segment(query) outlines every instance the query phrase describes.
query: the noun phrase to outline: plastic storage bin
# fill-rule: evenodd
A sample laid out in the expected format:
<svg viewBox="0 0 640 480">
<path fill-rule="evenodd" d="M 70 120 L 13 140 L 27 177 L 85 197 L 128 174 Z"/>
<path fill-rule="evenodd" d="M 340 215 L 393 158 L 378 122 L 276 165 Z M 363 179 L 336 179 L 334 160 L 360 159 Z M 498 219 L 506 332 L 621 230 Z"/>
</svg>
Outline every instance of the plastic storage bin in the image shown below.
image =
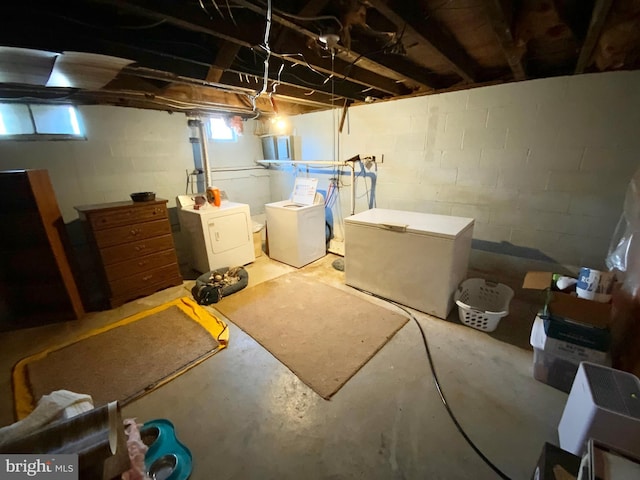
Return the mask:
<svg viewBox="0 0 640 480">
<path fill-rule="evenodd" d="M 559 355 L 539 349 L 534 347 L 533 372 L 533 377 L 538 380 L 566 393 L 569 393 L 580 363 L 574 359 L 563 357 Z"/>
<path fill-rule="evenodd" d="M 461 283 L 454 295 L 454 299 L 458 307 L 460 320 L 463 324 L 482 331 L 489 332 L 494 331 L 497 327 L 501 318 L 508 315 L 510 302 L 514 294 L 513 290 L 506 285 L 489 281 L 483 279 L 468 279 Z"/>
<path fill-rule="evenodd" d="M 533 361 L 533 376 L 536 380 L 545 383 L 566 393 L 570 392 L 580 362 L 586 361 L 596 364 L 611 365 L 611 358 L 607 351 L 608 344 L 600 329 L 571 323 L 566 321 L 550 320 L 547 333 L 544 320 L 539 314 L 533 323 L 530 339 L 530 343 L 534 350 Z M 561 333 L 563 340 L 553 337 Z M 601 349 L 589 348 L 584 345 L 596 346 Z"/>
</svg>

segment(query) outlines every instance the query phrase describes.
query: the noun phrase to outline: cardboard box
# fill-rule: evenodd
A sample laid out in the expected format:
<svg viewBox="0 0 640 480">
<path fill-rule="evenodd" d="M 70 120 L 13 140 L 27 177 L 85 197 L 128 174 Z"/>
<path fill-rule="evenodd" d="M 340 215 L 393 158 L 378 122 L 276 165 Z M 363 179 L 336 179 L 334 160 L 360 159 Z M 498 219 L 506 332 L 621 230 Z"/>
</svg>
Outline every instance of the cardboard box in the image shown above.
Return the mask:
<svg viewBox="0 0 640 480">
<path fill-rule="evenodd" d="M 561 322 L 554 320 L 550 320 L 537 316 L 533 325 L 530 338 L 530 344 L 534 347 L 550 353 L 572 359 L 578 363 L 583 360 L 605 365 L 609 356 L 610 334 L 608 329 L 601 329 L 589 326 L 574 324 L 563 327 L 554 327 Z M 558 330 L 562 335 L 556 335 Z"/>
<path fill-rule="evenodd" d="M 551 318 L 540 315 L 543 320 L 545 334 L 554 339 L 561 340 L 577 345 L 602 352 L 609 352 L 611 344 L 611 334 L 609 328 L 600 328 L 588 324 L 575 322 L 570 320 L 558 318 Z"/>
<path fill-rule="evenodd" d="M 572 295 L 561 292 L 551 290 L 553 273 L 551 272 L 539 272 L 531 271 L 526 274 L 523 284 L 523 288 L 538 290 L 547 292 L 543 315 L 548 318 L 573 321 L 601 328 L 609 327 L 611 323 L 612 313 L 612 307 L 610 303 L 602 303 L 591 300 L 582 299 Z"/>
</svg>

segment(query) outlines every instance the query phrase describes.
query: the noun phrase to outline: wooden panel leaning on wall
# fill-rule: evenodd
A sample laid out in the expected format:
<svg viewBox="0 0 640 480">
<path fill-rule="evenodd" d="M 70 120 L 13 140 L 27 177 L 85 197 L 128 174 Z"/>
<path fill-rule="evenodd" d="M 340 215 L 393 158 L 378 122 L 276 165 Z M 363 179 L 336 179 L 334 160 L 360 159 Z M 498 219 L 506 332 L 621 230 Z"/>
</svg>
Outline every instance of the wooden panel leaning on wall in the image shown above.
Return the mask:
<svg viewBox="0 0 640 480">
<path fill-rule="evenodd" d="M 2 230 L 0 237 L 0 330 L 25 327 L 81 318 L 84 314 L 84 309 L 72 266 L 73 259 L 66 229 L 47 170 L 12 170 L 0 172 L 0 223 Z"/>
</svg>

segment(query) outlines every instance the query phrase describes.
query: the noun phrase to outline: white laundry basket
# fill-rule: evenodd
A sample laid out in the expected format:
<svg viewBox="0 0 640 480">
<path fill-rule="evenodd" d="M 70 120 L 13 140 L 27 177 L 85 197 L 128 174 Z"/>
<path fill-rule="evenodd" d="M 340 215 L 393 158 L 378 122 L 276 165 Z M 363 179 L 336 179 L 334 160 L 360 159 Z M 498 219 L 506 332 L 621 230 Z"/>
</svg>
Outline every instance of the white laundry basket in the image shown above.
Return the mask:
<svg viewBox="0 0 640 480">
<path fill-rule="evenodd" d="M 513 290 L 506 285 L 477 278 L 473 278 L 463 281 L 455 292 L 454 298 L 459 310 L 459 316 L 462 323 L 473 328 L 487 332 L 495 331 L 501 318 L 508 314 L 510 302 L 514 294 Z"/>
</svg>

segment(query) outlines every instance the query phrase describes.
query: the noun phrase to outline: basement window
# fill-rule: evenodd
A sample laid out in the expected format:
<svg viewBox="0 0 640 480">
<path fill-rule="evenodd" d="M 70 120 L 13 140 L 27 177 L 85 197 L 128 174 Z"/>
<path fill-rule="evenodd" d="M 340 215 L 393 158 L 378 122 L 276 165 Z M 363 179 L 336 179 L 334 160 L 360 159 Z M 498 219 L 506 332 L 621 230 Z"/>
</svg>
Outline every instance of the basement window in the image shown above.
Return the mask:
<svg viewBox="0 0 640 480">
<path fill-rule="evenodd" d="M 74 106 L 70 105 L 0 103 L 0 140 L 56 140 L 85 139 L 78 112 Z"/>
<path fill-rule="evenodd" d="M 235 130 L 227 125 L 227 123 L 224 118 L 220 117 L 211 117 L 208 122 L 209 130 L 211 138 L 215 141 L 226 142 L 235 142 L 237 138 Z"/>
</svg>

